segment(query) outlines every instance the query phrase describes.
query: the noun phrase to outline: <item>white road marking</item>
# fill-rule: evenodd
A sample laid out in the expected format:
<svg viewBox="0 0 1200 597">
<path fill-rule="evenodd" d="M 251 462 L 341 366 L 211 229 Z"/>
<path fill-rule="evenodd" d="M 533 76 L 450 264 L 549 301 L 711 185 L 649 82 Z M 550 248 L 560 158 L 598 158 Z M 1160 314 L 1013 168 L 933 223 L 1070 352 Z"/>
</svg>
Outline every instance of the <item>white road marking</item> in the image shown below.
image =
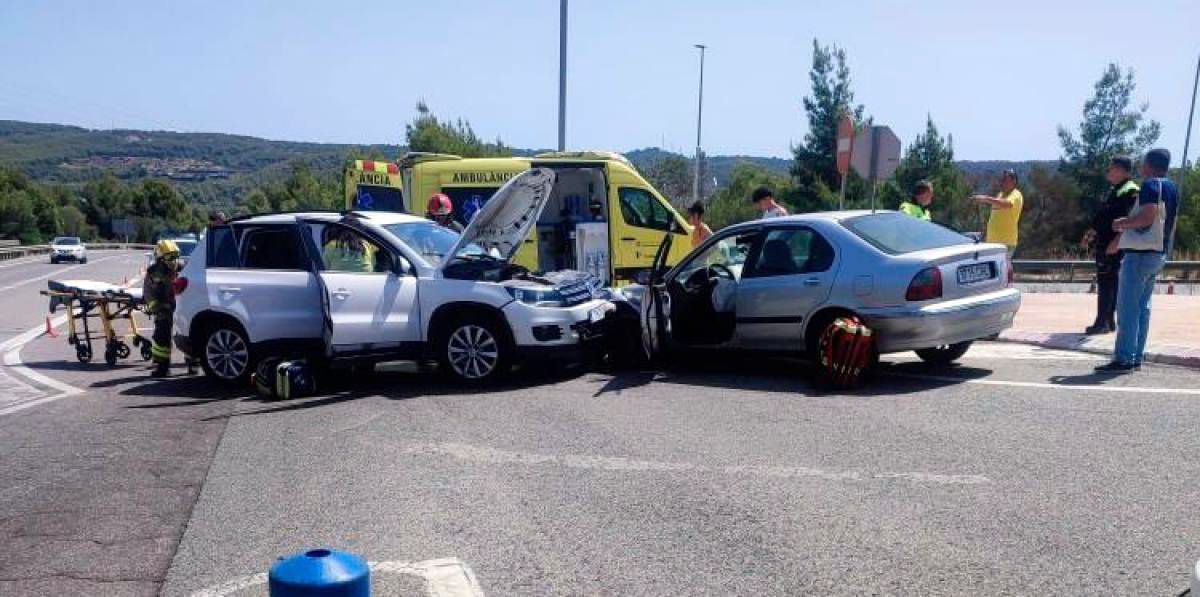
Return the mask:
<svg viewBox="0 0 1200 597">
<path fill-rule="evenodd" d="M 57 276 L 65 272 L 105 261 L 123 257 L 123 255 L 113 255 L 89 261 L 87 264 L 79 264 L 56 270 L 47 274 L 27 279 L 21 282 L 0 287 L 0 292 L 6 291 L 26 285 L 37 281 L 46 279 Z"/>
<path fill-rule="evenodd" d="M 39 326 L 30 329 L 0 344 L 0 353 L 3 353 L 3 363 L 8 369 L 39 385 L 56 390 L 57 394 L 43 396 L 38 398 L 0 407 L 0 418 L 25 409 L 83 393 L 83 390 L 49 377 L 26 367 L 21 361 L 20 352 L 24 346 L 44 333 L 44 327 Z M 62 315 L 50 320 L 51 327 L 60 327 L 66 320 L 67 315 Z M 32 386 L 22 383 L 14 377 L 9 378 L 15 383 L 19 383 L 35 391 L 39 391 Z"/>
<path fill-rule="evenodd" d="M 712 466 L 688 463 L 639 460 L 620 457 L 577 455 L 553 455 L 503 450 L 489 447 L 455 443 L 423 443 L 410 446 L 404 452 L 417 455 L 447 456 L 467 461 L 489 464 L 548 465 L 597 470 L 628 472 L 690 472 L 796 478 L 817 478 L 829 480 L 854 482 L 897 479 L 916 483 L 947 484 L 978 484 L 991 482 L 990 478 L 980 475 L 965 475 L 918 472 L 881 472 L 875 473 L 852 470 L 839 471 L 799 466 L 764 466 L 756 465 Z"/>
<path fill-rule="evenodd" d="M 386 574 L 399 574 L 417 576 L 425 580 L 427 594 L 433 597 L 483 597 L 484 594 L 472 570 L 464 563 L 456 558 L 442 558 L 417 562 L 395 561 L 367 562 L 373 575 Z M 268 573 L 261 572 L 244 576 L 194 592 L 191 597 L 224 597 L 253 587 L 268 584 Z"/>
<path fill-rule="evenodd" d="M 1200 389 L 1174 388 L 1152 388 L 1132 386 L 1124 386 L 1088 384 L 1074 384 L 996 380 L 988 379 L 968 379 L 950 376 L 928 375 L 886 371 L 881 371 L 880 374 L 895 377 L 959 383 L 966 383 L 983 385 L 1080 391 L 1092 391 L 1126 393 L 1190 395 L 1200 396 Z"/>
</svg>

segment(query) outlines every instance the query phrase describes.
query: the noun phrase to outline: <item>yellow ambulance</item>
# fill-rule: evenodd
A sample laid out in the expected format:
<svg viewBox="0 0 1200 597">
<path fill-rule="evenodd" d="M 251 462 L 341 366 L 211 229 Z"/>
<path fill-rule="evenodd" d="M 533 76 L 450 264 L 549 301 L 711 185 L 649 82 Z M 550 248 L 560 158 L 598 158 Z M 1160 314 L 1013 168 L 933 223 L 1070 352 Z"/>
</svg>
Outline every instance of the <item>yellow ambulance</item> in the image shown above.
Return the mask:
<svg viewBox="0 0 1200 597">
<path fill-rule="evenodd" d="M 405 211 L 399 168 L 397 164 L 390 162 L 358 159 L 347 165 L 344 184 L 346 204 L 348 208 L 385 211 Z"/>
<path fill-rule="evenodd" d="M 622 154 L 598 151 L 544 152 L 531 157 L 491 158 L 466 158 L 446 154 L 410 153 L 401 157 L 398 164 L 403 194 L 403 211 L 423 216 L 428 199 L 437 192 L 451 197 L 455 219 L 465 226 L 493 193 L 514 176 L 535 166 L 553 169 L 557 175 L 551 198 L 541 214 L 534 230 L 513 261 L 533 271 L 580 270 L 595 273 L 609 284 L 623 285 L 633 281 L 639 272 L 648 271 L 665 234 L 677 234 L 666 263 L 676 263 L 691 249 L 687 237 L 692 229 L 678 212 L 645 180 Z M 347 209 L 369 209 L 355 199 L 360 195 L 347 193 Z"/>
</svg>

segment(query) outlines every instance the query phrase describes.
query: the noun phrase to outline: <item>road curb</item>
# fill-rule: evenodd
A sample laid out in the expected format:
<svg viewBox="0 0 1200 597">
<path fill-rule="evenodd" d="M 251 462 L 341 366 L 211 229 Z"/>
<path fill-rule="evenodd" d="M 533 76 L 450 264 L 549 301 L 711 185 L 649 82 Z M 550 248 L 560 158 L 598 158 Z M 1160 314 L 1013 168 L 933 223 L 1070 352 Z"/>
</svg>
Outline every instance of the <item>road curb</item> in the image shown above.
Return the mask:
<svg viewBox="0 0 1200 597">
<path fill-rule="evenodd" d="M 1112 355 L 1112 343 L 1099 338 L 1078 333 L 1058 333 L 1008 330 L 996 339 L 1003 342 L 1030 344 L 1047 348 L 1076 351 L 1102 355 Z M 1151 346 L 1145 352 L 1144 361 L 1200 369 L 1200 349 L 1182 346 L 1164 345 Z"/>
</svg>

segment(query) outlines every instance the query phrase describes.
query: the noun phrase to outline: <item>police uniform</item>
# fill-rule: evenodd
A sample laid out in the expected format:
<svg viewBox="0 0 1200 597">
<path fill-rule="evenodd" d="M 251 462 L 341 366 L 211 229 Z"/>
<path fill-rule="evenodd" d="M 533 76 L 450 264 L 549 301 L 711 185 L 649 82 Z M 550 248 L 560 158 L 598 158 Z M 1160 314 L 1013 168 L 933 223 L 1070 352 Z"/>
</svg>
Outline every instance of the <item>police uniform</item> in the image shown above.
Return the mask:
<svg viewBox="0 0 1200 597">
<path fill-rule="evenodd" d="M 1096 233 L 1093 247 L 1096 265 L 1097 297 L 1097 314 L 1090 331 L 1103 332 L 1115 330 L 1115 310 L 1121 260 L 1121 252 L 1111 255 L 1106 254 L 1107 247 L 1117 234 L 1112 228 L 1113 220 L 1127 216 L 1137 199 L 1139 192 L 1139 185 L 1130 179 L 1112 187 L 1109 194 L 1093 216 L 1090 226 Z"/>
<path fill-rule="evenodd" d="M 159 242 L 155 249 L 155 261 L 146 271 L 143 286 L 143 296 L 148 314 L 152 316 L 154 323 L 151 353 L 155 365 L 154 376 L 165 376 L 168 372 L 171 359 L 173 318 L 176 305 L 173 284 L 177 276 L 177 260 L 180 252 L 173 241 L 164 240 Z"/>
</svg>

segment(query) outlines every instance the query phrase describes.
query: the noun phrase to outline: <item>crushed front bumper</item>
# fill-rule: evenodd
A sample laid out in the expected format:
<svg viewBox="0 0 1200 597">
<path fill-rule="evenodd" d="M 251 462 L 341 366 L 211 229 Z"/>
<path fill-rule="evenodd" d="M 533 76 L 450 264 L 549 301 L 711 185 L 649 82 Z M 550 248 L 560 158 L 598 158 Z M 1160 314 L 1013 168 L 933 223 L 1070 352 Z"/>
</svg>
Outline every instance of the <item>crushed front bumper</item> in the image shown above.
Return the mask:
<svg viewBox="0 0 1200 597">
<path fill-rule="evenodd" d="M 994 292 L 926 305 L 859 310 L 859 314 L 875 334 L 877 348 L 880 354 L 928 348 L 987 338 L 993 336 L 1010 327 L 1021 302 L 1020 292 L 1013 287 Z"/>
</svg>

